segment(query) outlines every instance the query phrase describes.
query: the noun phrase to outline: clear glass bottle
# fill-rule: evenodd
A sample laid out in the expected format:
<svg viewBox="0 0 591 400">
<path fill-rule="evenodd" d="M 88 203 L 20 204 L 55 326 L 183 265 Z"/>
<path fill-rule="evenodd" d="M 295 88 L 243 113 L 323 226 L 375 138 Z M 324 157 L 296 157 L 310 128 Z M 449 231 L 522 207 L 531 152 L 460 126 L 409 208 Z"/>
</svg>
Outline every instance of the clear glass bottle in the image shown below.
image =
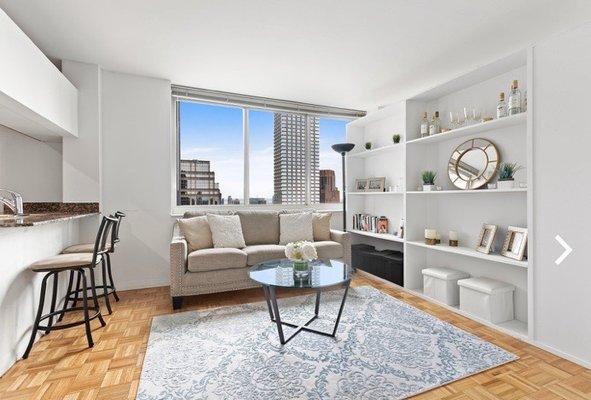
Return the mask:
<svg viewBox="0 0 591 400">
<path fill-rule="evenodd" d="M 507 116 L 507 108 L 505 100 L 505 94 L 506 93 L 502 92 L 499 95 L 499 101 L 498 101 L 496 110 L 497 118 L 502 118 Z"/>
<path fill-rule="evenodd" d="M 436 111 L 429 125 L 429 135 L 433 135 L 437 134 L 441 132 L 441 125 L 439 117 L 439 113 L 440 112 Z"/>
<path fill-rule="evenodd" d="M 420 136 L 423 137 L 428 136 L 429 132 L 429 123 L 427 115 L 427 112 L 424 112 L 423 117 L 420 123 Z"/>
<path fill-rule="evenodd" d="M 509 95 L 508 104 L 508 115 L 513 115 L 517 114 L 521 112 L 521 93 L 518 87 L 518 81 L 514 80 L 511 86 L 511 90 Z"/>
</svg>

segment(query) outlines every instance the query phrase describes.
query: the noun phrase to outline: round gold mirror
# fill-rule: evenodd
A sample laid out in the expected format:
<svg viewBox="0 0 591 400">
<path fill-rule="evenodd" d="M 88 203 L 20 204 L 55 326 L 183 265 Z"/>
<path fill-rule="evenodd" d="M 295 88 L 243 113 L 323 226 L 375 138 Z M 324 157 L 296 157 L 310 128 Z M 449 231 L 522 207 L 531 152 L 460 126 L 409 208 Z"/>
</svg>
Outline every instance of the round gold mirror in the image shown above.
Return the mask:
<svg viewBox="0 0 591 400">
<path fill-rule="evenodd" d="M 477 189 L 487 184 L 493 177 L 498 167 L 499 161 L 499 154 L 497 149 L 493 143 L 485 139 L 470 139 L 457 147 L 453 152 L 450 158 L 448 166 L 448 176 L 453 185 L 461 189 Z"/>
</svg>

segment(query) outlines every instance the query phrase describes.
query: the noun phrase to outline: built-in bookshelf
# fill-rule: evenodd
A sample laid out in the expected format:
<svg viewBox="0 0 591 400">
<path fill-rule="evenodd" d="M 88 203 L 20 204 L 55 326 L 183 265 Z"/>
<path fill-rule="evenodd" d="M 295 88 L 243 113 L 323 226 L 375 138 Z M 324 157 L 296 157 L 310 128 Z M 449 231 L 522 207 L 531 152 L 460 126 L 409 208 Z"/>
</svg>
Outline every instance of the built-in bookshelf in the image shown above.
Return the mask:
<svg viewBox="0 0 591 400">
<path fill-rule="evenodd" d="M 354 189 L 356 180 L 373 177 L 386 177 L 386 187 L 398 187 L 399 191 L 383 192 L 347 192 L 348 216 L 356 213 L 386 216 L 390 221 L 390 229 L 387 235 L 356 230 L 351 231 L 354 243 L 368 243 L 378 247 L 404 250 L 404 289 L 424 297 L 422 285 L 422 269 L 433 266 L 449 267 L 467 272 L 473 276 L 483 276 L 511 283 L 515 286 L 515 320 L 499 324 L 488 324 L 521 338 L 532 337 L 534 259 L 517 260 L 503 256 L 500 252 L 508 225 L 529 228 L 529 244 L 533 241 L 531 204 L 532 132 L 530 117 L 527 112 L 496 119 L 496 104 L 500 91 L 507 94 L 511 80 L 518 79 L 522 91 L 526 91 L 531 82 L 526 50 L 467 73 L 351 122 L 347 128 L 347 139 L 357 146 L 347 158 L 347 186 Z M 484 187 L 473 190 L 462 190 L 455 187 L 447 177 L 448 161 L 454 149 L 463 142 L 475 138 L 490 140 L 498 150 L 500 161 L 515 162 L 525 167 L 515 175 L 515 188 L 501 189 Z M 423 111 L 430 115 L 439 110 L 443 127 L 449 124 L 449 112 L 459 112 L 465 106 L 477 106 L 483 117 L 493 117 L 492 120 L 472 124 L 427 137 L 420 137 L 419 126 Z M 476 251 L 476 243 L 483 223 L 498 225 L 498 229 L 491 254 L 486 254 Z M 422 191 L 421 173 L 426 169 L 437 173 L 436 185 L 442 190 Z M 438 245 L 425 244 L 423 231 L 427 228 L 437 229 L 442 235 L 442 243 Z M 458 248 L 447 245 L 447 235 L 450 230 L 456 231 L 460 242 Z M 405 223 L 404 238 L 396 235 L 401 219 Z M 394 144 L 391 137 L 395 134 L 402 136 L 401 143 Z M 372 150 L 365 150 L 365 142 L 372 142 Z M 464 315 L 457 307 L 447 307 Z"/>
</svg>

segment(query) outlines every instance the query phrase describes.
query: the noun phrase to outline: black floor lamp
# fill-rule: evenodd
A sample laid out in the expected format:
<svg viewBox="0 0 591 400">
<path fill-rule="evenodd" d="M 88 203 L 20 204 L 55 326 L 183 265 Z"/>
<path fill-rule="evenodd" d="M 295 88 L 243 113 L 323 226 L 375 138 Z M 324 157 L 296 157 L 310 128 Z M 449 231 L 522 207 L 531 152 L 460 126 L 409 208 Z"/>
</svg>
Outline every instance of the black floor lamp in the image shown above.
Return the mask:
<svg viewBox="0 0 591 400">
<path fill-rule="evenodd" d="M 332 149 L 337 152 L 341 154 L 342 158 L 342 180 L 343 202 L 343 231 L 347 231 L 346 206 L 346 187 L 345 164 L 345 155 L 355 147 L 355 144 L 351 143 L 341 143 L 332 145 Z"/>
</svg>

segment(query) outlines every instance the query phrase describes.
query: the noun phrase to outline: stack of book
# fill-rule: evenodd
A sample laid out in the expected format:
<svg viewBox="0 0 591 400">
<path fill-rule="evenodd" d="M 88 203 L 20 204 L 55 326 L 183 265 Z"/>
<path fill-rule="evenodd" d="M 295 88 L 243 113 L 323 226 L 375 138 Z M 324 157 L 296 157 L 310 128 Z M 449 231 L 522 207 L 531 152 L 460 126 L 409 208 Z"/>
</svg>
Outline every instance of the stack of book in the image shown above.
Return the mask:
<svg viewBox="0 0 591 400">
<path fill-rule="evenodd" d="M 377 228 L 379 217 L 366 214 L 353 214 L 353 229 L 363 231 L 369 232 L 378 233 L 378 226 Z"/>
</svg>

